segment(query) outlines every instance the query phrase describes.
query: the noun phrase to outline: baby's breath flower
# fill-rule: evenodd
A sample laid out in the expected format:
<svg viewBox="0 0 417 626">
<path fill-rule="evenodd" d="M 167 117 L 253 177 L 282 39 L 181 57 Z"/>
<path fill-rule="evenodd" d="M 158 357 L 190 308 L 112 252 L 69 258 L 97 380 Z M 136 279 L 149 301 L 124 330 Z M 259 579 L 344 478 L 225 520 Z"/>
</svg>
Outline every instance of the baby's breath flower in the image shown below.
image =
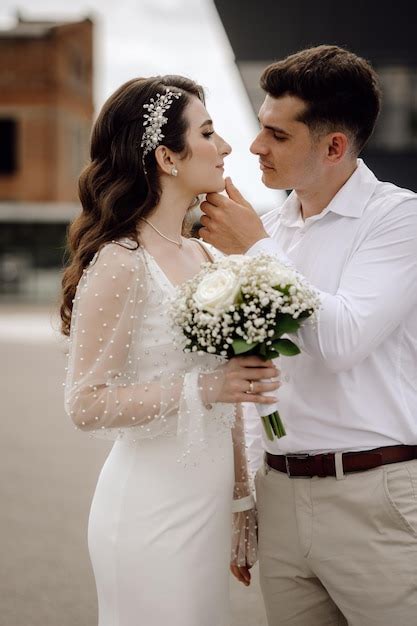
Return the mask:
<svg viewBox="0 0 417 626">
<path fill-rule="evenodd" d="M 278 323 L 284 314 L 289 315 L 294 319 L 314 316 L 319 306 L 319 300 L 316 293 L 296 270 L 279 262 L 273 257 L 266 255 L 256 257 L 232 256 L 214 262 L 203 264 L 201 271 L 193 278 L 180 287 L 172 304 L 172 318 L 174 326 L 181 328 L 185 339 L 186 350 L 194 352 L 207 352 L 229 358 L 233 356 L 233 342 L 238 339 L 242 339 L 248 343 L 271 345 Z M 223 280 L 226 276 L 232 286 L 228 291 L 227 297 L 218 299 L 215 307 L 210 307 L 206 311 L 201 306 L 201 297 L 197 302 L 195 295 L 203 280 L 207 284 L 216 284 L 214 276 L 209 283 L 206 277 L 220 270 Z M 231 294 L 235 300 L 230 301 Z"/>
</svg>

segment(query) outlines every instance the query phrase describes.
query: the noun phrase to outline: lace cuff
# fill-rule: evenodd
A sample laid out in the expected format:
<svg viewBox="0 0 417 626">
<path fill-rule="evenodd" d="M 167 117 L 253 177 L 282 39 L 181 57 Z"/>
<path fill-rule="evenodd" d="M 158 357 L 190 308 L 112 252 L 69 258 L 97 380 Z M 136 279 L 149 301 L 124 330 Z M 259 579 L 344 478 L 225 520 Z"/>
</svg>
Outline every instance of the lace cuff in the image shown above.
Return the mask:
<svg viewBox="0 0 417 626">
<path fill-rule="evenodd" d="M 232 507 L 232 512 L 234 513 L 246 511 L 255 507 L 255 501 L 252 495 L 251 495 L 235 500 L 233 500 Z"/>
<path fill-rule="evenodd" d="M 258 559 L 257 524 L 257 514 L 256 507 L 252 509 L 235 513 L 233 515 L 232 549 L 231 550 L 231 564 L 243 567 L 243 566 L 252 567 Z"/>
<path fill-rule="evenodd" d="M 235 482 L 234 489 L 232 508 L 232 513 L 238 512 L 242 512 L 251 509 L 255 507 L 255 502 L 254 498 L 252 494 L 251 487 L 249 481 L 243 482 Z"/>
</svg>

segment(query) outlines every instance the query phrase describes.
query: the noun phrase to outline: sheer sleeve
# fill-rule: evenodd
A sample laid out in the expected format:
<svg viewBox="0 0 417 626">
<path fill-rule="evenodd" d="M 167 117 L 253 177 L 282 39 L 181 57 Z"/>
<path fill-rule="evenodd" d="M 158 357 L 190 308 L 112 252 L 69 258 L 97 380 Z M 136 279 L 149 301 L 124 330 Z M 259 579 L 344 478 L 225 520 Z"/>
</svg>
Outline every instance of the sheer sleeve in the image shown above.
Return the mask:
<svg viewBox="0 0 417 626">
<path fill-rule="evenodd" d="M 210 403 L 215 402 L 212 372 L 209 388 L 205 386 L 204 374 L 209 370 L 180 351 L 176 364 L 164 356 L 163 346 L 147 346 L 151 325 L 161 313 L 159 308 L 151 309 L 155 296 L 143 256 L 138 250 L 132 250 L 112 242 L 102 248 L 80 280 L 74 303 L 69 348 L 69 358 L 65 394 L 65 408 L 76 427 L 97 436 L 111 439 L 126 438 L 135 441 L 140 438 L 152 437 L 169 432 L 187 437 L 187 444 L 204 439 L 205 418 L 209 414 L 233 411 L 233 405 L 215 405 L 210 413 Z M 171 419 L 176 414 L 179 420 Z"/>
<path fill-rule="evenodd" d="M 234 455 L 235 477 L 234 499 L 232 508 L 233 514 L 233 523 L 232 546 L 231 563 L 241 566 L 253 566 L 257 560 L 257 516 L 254 498 L 252 494 L 253 490 L 249 476 L 246 453 L 245 436 L 241 405 L 237 405 L 236 418 L 232 431 Z"/>
</svg>

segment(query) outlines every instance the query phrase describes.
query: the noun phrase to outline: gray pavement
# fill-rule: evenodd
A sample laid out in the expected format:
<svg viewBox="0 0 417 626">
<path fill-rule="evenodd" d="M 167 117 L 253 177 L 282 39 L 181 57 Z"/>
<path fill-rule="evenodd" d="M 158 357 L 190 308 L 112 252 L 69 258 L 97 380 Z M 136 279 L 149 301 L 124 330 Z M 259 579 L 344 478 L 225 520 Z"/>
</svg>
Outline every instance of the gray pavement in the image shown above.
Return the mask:
<svg viewBox="0 0 417 626">
<path fill-rule="evenodd" d="M 87 552 L 86 529 L 89 508 L 98 474 L 110 447 L 106 442 L 92 439 L 75 431 L 63 411 L 64 347 L 52 329 L 57 323 L 46 309 L 32 309 L 1 306 L 0 311 L 0 374 L 1 406 L 0 436 L 0 509 L 1 564 L 0 571 L 0 626 L 93 626 L 97 625 L 96 592 Z M 252 585 L 248 590 L 231 578 L 231 593 L 233 612 L 232 626 L 266 626 L 259 586 L 257 570 L 255 566 Z M 138 626 L 152 626 L 142 624 L 138 615 Z"/>
</svg>

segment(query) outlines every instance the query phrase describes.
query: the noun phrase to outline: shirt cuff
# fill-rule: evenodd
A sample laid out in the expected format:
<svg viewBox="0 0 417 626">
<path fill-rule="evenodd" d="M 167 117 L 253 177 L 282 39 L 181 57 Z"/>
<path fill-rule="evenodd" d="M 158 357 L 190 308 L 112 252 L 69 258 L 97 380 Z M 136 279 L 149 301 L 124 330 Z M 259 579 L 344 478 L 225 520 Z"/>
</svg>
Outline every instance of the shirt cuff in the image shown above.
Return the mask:
<svg viewBox="0 0 417 626">
<path fill-rule="evenodd" d="M 292 262 L 282 249 L 280 245 L 274 240 L 270 237 L 266 237 L 258 241 L 247 250 L 246 254 L 250 256 L 255 256 L 261 254 L 267 254 L 272 255 L 276 257 L 284 263 L 288 265 L 292 265 Z"/>
</svg>

